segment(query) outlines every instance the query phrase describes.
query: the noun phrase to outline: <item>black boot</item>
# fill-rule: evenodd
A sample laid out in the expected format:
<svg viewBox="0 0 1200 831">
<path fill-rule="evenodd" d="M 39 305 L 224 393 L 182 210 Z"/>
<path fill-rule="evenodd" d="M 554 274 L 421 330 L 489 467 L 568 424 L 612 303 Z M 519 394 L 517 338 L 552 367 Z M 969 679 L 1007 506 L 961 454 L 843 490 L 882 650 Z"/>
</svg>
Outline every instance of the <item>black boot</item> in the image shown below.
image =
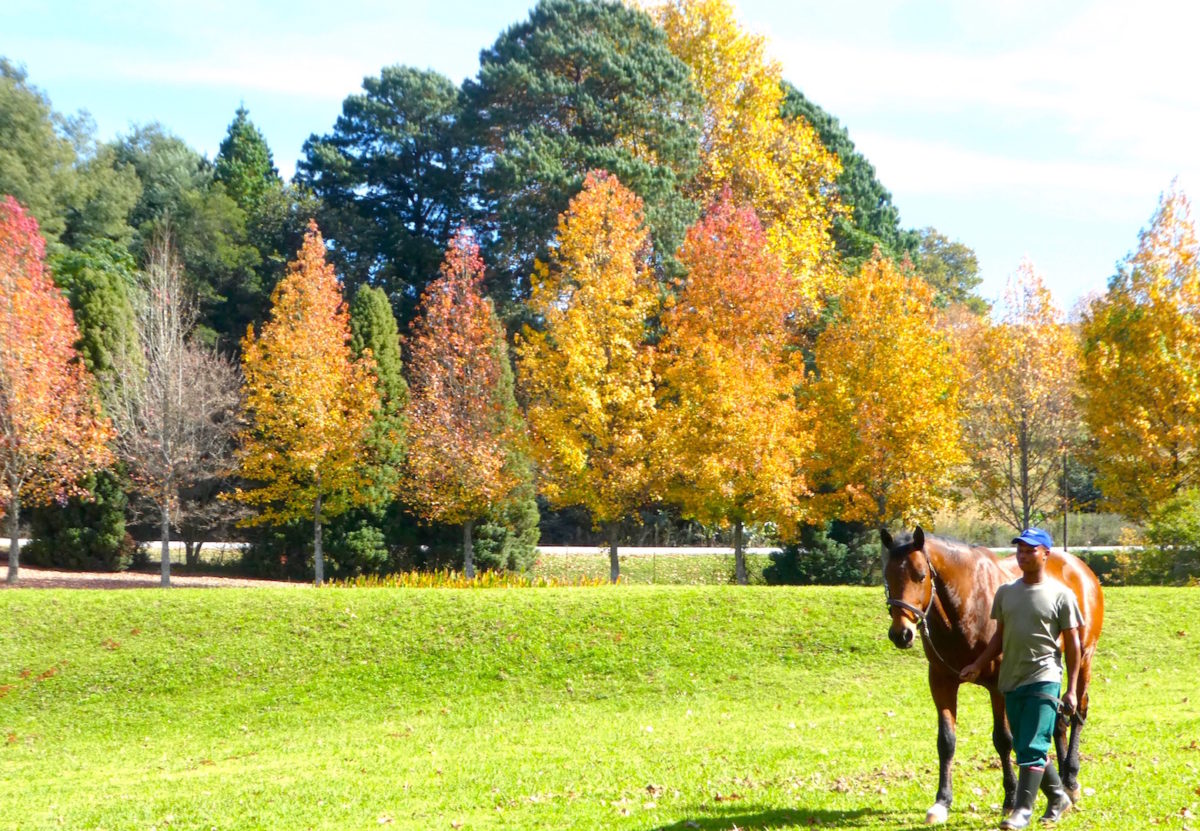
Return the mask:
<svg viewBox="0 0 1200 831">
<path fill-rule="evenodd" d="M 1015 805 L 1014 810 L 1000 823 L 1000 828 L 1007 830 L 1028 828 L 1032 821 L 1033 808 L 1043 776 L 1043 770 L 1039 768 L 1027 767 L 1020 767 L 1019 772 Z"/>
<path fill-rule="evenodd" d="M 1053 762 L 1047 762 L 1041 784 L 1041 790 L 1048 798 L 1048 806 L 1040 821 L 1047 824 L 1055 822 L 1072 807 L 1072 802 L 1064 787 Z"/>
</svg>

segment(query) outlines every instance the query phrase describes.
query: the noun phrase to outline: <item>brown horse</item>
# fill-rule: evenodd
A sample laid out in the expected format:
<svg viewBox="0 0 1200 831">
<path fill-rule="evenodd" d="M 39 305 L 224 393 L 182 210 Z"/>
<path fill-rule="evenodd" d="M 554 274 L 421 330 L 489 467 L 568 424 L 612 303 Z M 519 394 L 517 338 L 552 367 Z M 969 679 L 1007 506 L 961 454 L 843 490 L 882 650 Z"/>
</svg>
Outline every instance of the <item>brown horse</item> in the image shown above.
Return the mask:
<svg viewBox="0 0 1200 831">
<path fill-rule="evenodd" d="M 1021 576 L 1014 557 L 999 559 L 991 550 L 928 535 L 918 525 L 912 533 L 899 532 L 894 539 L 885 529 L 880 534 L 887 552 L 883 575 L 892 622 L 887 635 L 898 648 L 907 649 L 920 637 L 927 658 L 929 687 L 938 713 L 939 788 L 926 817 L 926 823 L 944 822 L 953 799 L 951 771 L 956 742 L 956 717 L 960 670 L 981 654 L 997 628 L 989 613 L 997 587 Z M 1055 728 L 1055 750 L 1063 782 L 1073 801 L 1078 799 L 1079 739 L 1088 711 L 1091 664 L 1103 623 L 1103 596 L 1097 577 L 1079 558 L 1055 550 L 1046 560 L 1047 575 L 1062 582 L 1075 593 L 1084 621 L 1080 634 L 1081 658 L 1077 683 L 1078 707 L 1073 717 L 1060 717 Z M 1005 715 L 1003 696 L 997 689 L 997 659 L 974 682 L 990 693 L 993 719 L 992 741 L 1002 763 L 1005 813 L 1011 810 L 1015 801 L 1016 778 L 1011 758 L 1012 738 Z"/>
</svg>

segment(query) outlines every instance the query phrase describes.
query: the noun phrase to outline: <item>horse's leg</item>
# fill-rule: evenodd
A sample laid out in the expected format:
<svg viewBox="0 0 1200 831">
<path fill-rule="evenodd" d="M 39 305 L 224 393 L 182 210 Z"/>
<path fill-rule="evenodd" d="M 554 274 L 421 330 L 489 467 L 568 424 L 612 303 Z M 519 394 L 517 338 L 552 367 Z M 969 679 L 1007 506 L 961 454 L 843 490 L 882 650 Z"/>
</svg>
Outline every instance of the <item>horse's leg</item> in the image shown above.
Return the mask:
<svg viewBox="0 0 1200 831">
<path fill-rule="evenodd" d="M 939 715 L 937 744 L 939 760 L 939 785 L 934 805 L 927 810 L 926 823 L 933 824 L 945 822 L 953 800 L 952 777 L 952 767 L 956 744 L 956 719 L 959 682 L 957 678 L 953 678 L 937 672 L 930 665 L 929 684 L 933 699 Z"/>
<path fill-rule="evenodd" d="M 991 701 L 993 720 L 992 741 L 1001 763 L 1004 794 L 1003 810 L 1006 815 L 1015 807 L 1016 786 L 1017 780 L 1012 758 L 1013 740 L 1007 719 L 1003 694 L 998 691 L 993 682 L 991 686 L 987 687 Z"/>
<path fill-rule="evenodd" d="M 1079 747 L 1082 730 L 1088 714 L 1089 700 L 1088 689 L 1091 677 L 1091 655 L 1086 655 L 1081 659 L 1077 684 L 1078 703 L 1077 711 L 1070 719 L 1071 728 L 1069 744 L 1065 757 L 1060 765 L 1064 787 L 1073 802 L 1078 801 L 1081 791 L 1078 780 L 1080 765 Z"/>
</svg>

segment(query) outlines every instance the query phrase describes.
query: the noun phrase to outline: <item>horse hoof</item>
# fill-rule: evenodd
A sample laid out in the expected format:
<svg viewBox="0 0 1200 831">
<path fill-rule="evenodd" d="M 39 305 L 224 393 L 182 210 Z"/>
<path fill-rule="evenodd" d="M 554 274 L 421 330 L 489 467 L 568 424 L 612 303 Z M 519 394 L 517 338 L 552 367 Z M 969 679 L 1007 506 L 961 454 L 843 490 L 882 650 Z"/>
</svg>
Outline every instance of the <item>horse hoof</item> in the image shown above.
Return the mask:
<svg viewBox="0 0 1200 831">
<path fill-rule="evenodd" d="M 925 820 L 926 824 L 932 825 L 946 823 L 948 816 L 948 807 L 940 803 L 937 803 L 928 809 Z"/>
</svg>

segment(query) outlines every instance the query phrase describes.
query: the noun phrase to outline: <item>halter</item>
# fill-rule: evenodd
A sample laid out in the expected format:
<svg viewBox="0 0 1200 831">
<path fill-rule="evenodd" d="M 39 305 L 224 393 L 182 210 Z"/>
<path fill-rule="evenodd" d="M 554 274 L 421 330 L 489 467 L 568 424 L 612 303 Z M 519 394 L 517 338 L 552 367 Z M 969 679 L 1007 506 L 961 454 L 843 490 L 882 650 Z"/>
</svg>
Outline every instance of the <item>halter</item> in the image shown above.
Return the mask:
<svg viewBox="0 0 1200 831">
<path fill-rule="evenodd" d="M 924 643 L 939 661 L 957 677 L 962 671 L 955 668 L 945 660 L 934 644 L 929 631 L 928 617 L 933 608 L 937 594 L 937 585 L 938 575 L 929 555 L 923 546 L 919 549 L 924 556 L 929 568 L 930 590 L 929 600 L 924 610 L 907 602 L 891 597 L 887 581 L 883 580 L 887 609 L 899 608 L 912 614 L 916 618 L 917 627 Z"/>
</svg>

